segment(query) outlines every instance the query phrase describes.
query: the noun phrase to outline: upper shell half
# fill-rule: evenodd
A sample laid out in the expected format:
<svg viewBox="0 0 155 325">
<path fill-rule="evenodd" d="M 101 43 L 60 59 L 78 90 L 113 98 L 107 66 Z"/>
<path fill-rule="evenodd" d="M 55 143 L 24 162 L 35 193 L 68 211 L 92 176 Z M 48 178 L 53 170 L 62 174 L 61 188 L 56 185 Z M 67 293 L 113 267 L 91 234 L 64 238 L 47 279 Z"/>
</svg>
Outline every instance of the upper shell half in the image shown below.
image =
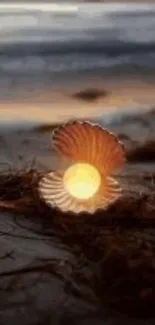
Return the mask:
<svg viewBox="0 0 155 325">
<path fill-rule="evenodd" d="M 122 143 L 116 138 L 116 136 L 98 125 L 87 122 L 81 122 L 73 121 L 75 122 L 68 123 L 55 129 L 53 133 L 53 144 L 56 151 L 65 156 L 73 161 L 80 162 L 86 162 L 91 164 L 95 166 L 103 175 L 108 175 L 116 169 L 120 167 L 124 164 L 125 160 L 124 148 Z"/>
</svg>

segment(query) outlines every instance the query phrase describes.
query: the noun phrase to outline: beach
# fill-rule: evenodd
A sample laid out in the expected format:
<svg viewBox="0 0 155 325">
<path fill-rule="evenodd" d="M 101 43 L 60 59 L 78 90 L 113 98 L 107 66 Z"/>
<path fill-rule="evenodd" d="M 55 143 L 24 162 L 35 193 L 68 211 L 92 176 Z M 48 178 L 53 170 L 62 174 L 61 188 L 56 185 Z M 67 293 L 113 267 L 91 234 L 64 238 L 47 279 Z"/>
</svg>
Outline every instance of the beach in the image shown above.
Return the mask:
<svg viewBox="0 0 155 325">
<path fill-rule="evenodd" d="M 154 265 L 155 239 L 154 235 L 155 159 L 155 76 L 155 5 L 151 4 L 135 7 L 118 5 L 114 7 L 104 4 L 96 6 L 85 3 L 73 5 L 72 9 L 56 10 L 45 7 L 12 8 L 0 7 L 0 168 L 0 264 L 0 325 L 7 325 L 44 325 L 88 324 L 95 325 L 105 324 L 150 325 L 154 324 L 154 304 L 155 294 Z M 60 168 L 62 163 L 60 158 L 54 150 L 52 144 L 52 132 L 54 128 L 71 120 L 88 120 L 99 124 L 115 134 L 124 144 L 127 161 L 124 167 L 116 175 L 123 189 L 122 198 L 106 211 L 100 212 L 90 218 L 65 215 L 49 209 L 41 200 L 38 194 L 38 183 L 42 174 Z"/>
<path fill-rule="evenodd" d="M 117 256 L 121 256 L 122 249 L 127 253 L 135 254 L 138 246 L 141 255 L 136 263 L 142 263 L 146 253 L 150 256 L 148 261 L 150 268 L 154 260 L 154 195 L 154 175 L 155 169 L 154 165 L 155 153 L 154 145 L 155 141 L 154 134 L 154 109 L 148 112 L 131 115 L 124 115 L 116 122 L 108 122 L 107 128 L 116 134 L 120 140 L 124 142 L 127 161 L 123 169 L 117 175 L 123 189 L 122 200 L 106 211 L 85 220 L 78 216 L 64 216 L 54 211 L 45 208 L 33 192 L 33 187 L 38 184 L 33 173 L 43 173 L 48 172 L 61 166 L 60 157 L 53 151 L 51 140 L 53 126 L 48 125 L 14 128 L 8 127 L 1 131 L 0 141 L 1 155 L 1 184 L 0 189 L 1 201 L 0 205 L 1 213 L 0 230 L 1 252 L 0 283 L 2 300 L 0 319 L 2 324 L 12 324 L 12 319 L 18 324 L 44 324 L 45 320 L 52 324 L 60 324 L 65 319 L 70 319 L 78 324 L 90 321 L 94 324 L 110 322 L 113 324 L 122 323 L 127 319 L 123 309 L 122 314 L 116 315 L 111 310 L 110 315 L 95 302 L 90 301 L 91 295 L 87 297 L 87 290 L 78 284 L 78 297 L 72 288 L 72 268 L 78 268 L 83 270 L 83 263 L 81 259 L 93 269 L 93 259 L 98 257 L 93 253 L 96 248 L 96 254 L 106 254 L 105 241 L 103 245 L 104 249 L 103 253 L 101 243 L 96 247 L 95 238 L 101 241 L 100 235 L 103 231 L 103 241 L 108 240 L 109 246 L 115 241 L 118 246 Z M 152 288 L 141 302 L 141 298 L 135 298 L 134 293 L 132 299 L 137 299 L 131 306 L 135 305 L 138 313 L 139 308 L 145 315 L 146 322 L 140 318 L 139 313 L 136 318 L 130 317 L 130 311 L 127 312 L 128 318 L 128 324 L 136 324 L 139 317 L 138 324 L 154 324 L 153 308 L 147 305 L 152 306 L 154 290 L 154 277 L 150 283 Z M 89 232 L 79 239 L 80 233 L 90 227 L 93 219 L 93 229 L 98 232 L 93 235 L 94 244 L 88 245 L 89 239 Z M 146 290 L 148 273 L 146 269 L 145 277 L 138 290 L 142 292 Z M 141 244 L 141 236 L 146 247 L 144 253 Z M 105 264 L 107 272 L 112 272 L 111 266 Z M 64 286 L 66 281 L 71 281 L 71 288 Z M 111 274 L 111 282 L 116 277 L 115 272 Z M 138 275 L 139 270 L 135 268 L 135 276 Z M 60 267 L 60 275 L 57 279 L 57 273 Z M 100 257 L 95 265 L 99 265 Z M 72 242 L 66 243 L 67 238 Z M 122 239 L 125 242 L 122 247 Z M 106 304 L 106 297 L 103 304 Z M 153 320 L 148 320 L 151 316 Z"/>
</svg>

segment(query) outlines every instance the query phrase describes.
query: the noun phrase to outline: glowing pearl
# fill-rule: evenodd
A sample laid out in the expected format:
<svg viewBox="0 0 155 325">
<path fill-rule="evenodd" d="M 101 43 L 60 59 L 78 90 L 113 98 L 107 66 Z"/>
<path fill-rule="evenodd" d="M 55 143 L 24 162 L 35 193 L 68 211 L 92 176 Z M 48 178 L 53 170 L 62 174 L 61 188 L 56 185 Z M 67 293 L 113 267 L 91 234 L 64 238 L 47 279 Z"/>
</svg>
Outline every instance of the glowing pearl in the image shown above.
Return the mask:
<svg viewBox="0 0 155 325">
<path fill-rule="evenodd" d="M 94 195 L 98 190 L 100 186 L 101 182 L 101 176 L 97 169 L 93 166 L 89 164 L 85 163 L 77 163 L 68 168 L 64 174 L 63 180 L 64 186 L 67 192 L 72 196 L 77 199 L 82 200 L 86 200 L 94 196 Z"/>
</svg>

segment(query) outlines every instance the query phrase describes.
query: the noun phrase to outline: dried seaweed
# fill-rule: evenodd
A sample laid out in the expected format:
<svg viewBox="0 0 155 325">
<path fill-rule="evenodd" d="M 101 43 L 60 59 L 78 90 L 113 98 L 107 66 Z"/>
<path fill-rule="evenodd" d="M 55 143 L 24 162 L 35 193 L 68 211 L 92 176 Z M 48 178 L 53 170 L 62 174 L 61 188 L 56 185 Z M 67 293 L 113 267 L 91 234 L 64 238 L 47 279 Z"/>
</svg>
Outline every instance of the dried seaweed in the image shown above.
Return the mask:
<svg viewBox="0 0 155 325">
<path fill-rule="evenodd" d="M 66 265 L 63 266 L 62 278 L 65 282 L 66 291 L 76 296 L 81 296 L 86 300 L 93 301 L 97 304 L 130 315 L 154 315 L 155 287 L 155 206 L 154 184 L 155 175 L 151 173 L 142 173 L 138 175 L 125 175 L 119 178 L 125 183 L 132 186 L 137 183 L 137 188 L 144 184 L 148 191 L 140 193 L 138 190 L 134 194 L 131 190 L 126 191 L 125 195 L 105 212 L 101 211 L 92 216 L 86 214 L 82 214 L 77 217 L 70 214 L 63 214 L 59 211 L 46 206 L 39 196 L 37 188 L 39 179 L 42 175 L 33 170 L 27 172 L 23 171 L 16 174 L 0 174 L 0 211 L 16 212 L 16 222 L 20 223 L 20 218 L 26 218 L 33 222 L 35 231 L 35 221 L 40 222 L 42 235 L 47 236 L 49 240 L 54 240 L 64 247 L 64 245 L 76 256 L 76 262 L 70 268 L 66 279 Z M 34 272 L 40 268 L 40 271 L 49 272 L 51 267 L 50 261 L 46 261 L 42 266 L 36 266 L 24 269 L 19 269 L 14 273 L 22 274 L 25 272 Z M 11 270 L 7 275 L 6 272 L 0 274 L 0 278 L 16 274 L 10 274 Z"/>
<path fill-rule="evenodd" d="M 142 145 L 137 147 L 137 146 L 133 149 L 129 151 L 127 155 L 128 161 L 133 162 L 154 162 L 155 160 L 155 142 L 153 139 L 152 141 L 148 141 Z"/>
</svg>

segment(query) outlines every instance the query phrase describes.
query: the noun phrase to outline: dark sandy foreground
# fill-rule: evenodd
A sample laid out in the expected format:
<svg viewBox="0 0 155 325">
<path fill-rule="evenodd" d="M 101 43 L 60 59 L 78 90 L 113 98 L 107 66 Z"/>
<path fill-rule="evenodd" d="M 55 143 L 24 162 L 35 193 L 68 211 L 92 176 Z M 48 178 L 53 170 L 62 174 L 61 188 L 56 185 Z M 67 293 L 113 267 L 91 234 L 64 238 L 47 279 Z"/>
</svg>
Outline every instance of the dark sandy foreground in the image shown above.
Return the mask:
<svg viewBox="0 0 155 325">
<path fill-rule="evenodd" d="M 122 184 L 123 190 L 123 197 L 105 212 L 99 212 L 91 217 L 84 215 L 77 218 L 67 215 L 61 215 L 58 211 L 52 210 L 45 206 L 38 196 L 37 185 L 43 171 L 55 168 L 59 161 L 51 150 L 50 133 L 51 127 L 40 127 L 30 131 L 12 131 L 1 133 L 0 141 L 1 157 L 0 192 L 0 244 L 0 324 L 32 325 L 53 324 L 90 324 L 95 325 L 106 324 L 154 324 L 155 314 L 155 183 L 155 138 L 154 125 L 155 111 L 138 116 L 125 118 L 118 123 L 109 127 L 112 131 L 116 132 L 125 145 L 128 161 L 124 169 L 116 176 Z"/>
</svg>

